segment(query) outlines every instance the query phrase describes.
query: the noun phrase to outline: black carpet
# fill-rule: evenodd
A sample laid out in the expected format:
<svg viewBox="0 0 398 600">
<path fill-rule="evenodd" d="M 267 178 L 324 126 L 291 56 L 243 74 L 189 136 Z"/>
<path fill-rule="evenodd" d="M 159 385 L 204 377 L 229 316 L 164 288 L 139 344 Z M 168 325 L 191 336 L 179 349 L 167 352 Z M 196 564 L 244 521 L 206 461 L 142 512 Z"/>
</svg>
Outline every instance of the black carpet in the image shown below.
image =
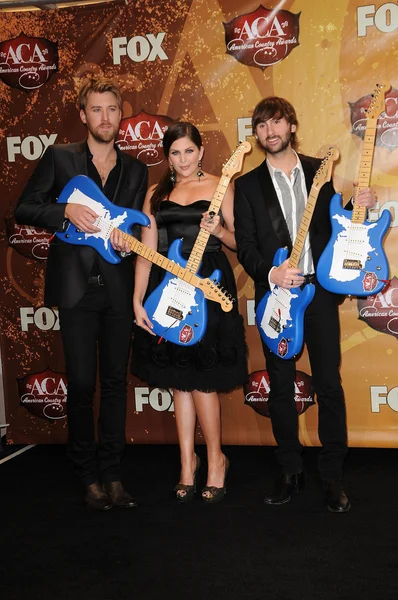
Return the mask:
<svg viewBox="0 0 398 600">
<path fill-rule="evenodd" d="M 199 493 L 191 505 L 177 505 L 171 492 L 179 473 L 178 449 L 173 446 L 128 446 L 124 460 L 125 486 L 139 499 L 140 507 L 133 509 L 113 509 L 105 513 L 90 512 L 82 503 L 82 491 L 77 483 L 62 446 L 39 446 L 0 466 L 1 532 L 0 578 L 1 600 L 197 600 L 396 600 L 398 596 L 398 483 L 397 470 L 398 450 L 352 449 L 346 462 L 345 486 L 353 505 L 348 514 L 332 514 L 326 510 L 316 469 L 316 449 L 305 450 L 306 489 L 285 506 L 273 507 L 263 505 L 263 495 L 272 485 L 274 459 L 272 449 L 264 447 L 228 447 L 224 449 L 231 461 L 227 497 L 221 505 L 204 506 Z M 206 465 L 202 463 L 199 484 L 203 485 Z M 198 447 L 198 454 L 205 459 L 204 447 Z"/>
</svg>

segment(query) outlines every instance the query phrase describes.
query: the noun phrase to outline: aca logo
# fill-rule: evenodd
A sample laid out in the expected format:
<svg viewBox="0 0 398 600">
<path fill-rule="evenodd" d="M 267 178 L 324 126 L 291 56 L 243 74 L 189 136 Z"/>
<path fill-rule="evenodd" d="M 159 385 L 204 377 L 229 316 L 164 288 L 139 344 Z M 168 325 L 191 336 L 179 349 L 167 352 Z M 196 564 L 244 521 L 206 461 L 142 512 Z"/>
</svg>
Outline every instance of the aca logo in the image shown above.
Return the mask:
<svg viewBox="0 0 398 600">
<path fill-rule="evenodd" d="M 377 123 L 377 128 L 375 144 L 386 148 L 392 151 L 398 146 L 398 89 L 392 88 L 385 96 L 385 109 L 378 118 Z M 363 139 L 366 128 L 366 111 L 370 104 L 373 96 L 369 94 L 362 97 L 353 103 L 349 103 L 351 114 L 352 133 Z"/>
<path fill-rule="evenodd" d="M 38 228 L 31 226 L 20 225 L 16 223 L 14 218 L 6 219 L 6 227 L 8 242 L 8 244 L 16 250 L 20 254 L 25 257 L 41 261 L 47 259 L 51 234 L 48 230 Z"/>
<path fill-rule="evenodd" d="M 67 389 L 67 382 L 66 375 L 62 373 L 55 373 L 50 368 L 41 373 L 31 374 L 17 380 L 21 405 L 35 416 L 53 421 L 54 420 L 64 419 L 66 415 Z"/>
<path fill-rule="evenodd" d="M 164 133 L 173 122 L 169 117 L 161 115 L 151 115 L 142 110 L 140 113 L 132 117 L 122 119 L 120 124 L 119 133 L 116 139 L 116 143 L 121 150 L 129 151 L 132 155 L 141 160 L 149 166 L 154 166 L 159 164 L 165 159 L 162 150 Z"/>
<path fill-rule="evenodd" d="M 373 329 L 398 337 L 398 279 L 394 276 L 389 284 L 380 292 L 374 296 L 358 298 L 358 303 L 359 319 L 364 321 Z"/>
<path fill-rule="evenodd" d="M 158 412 L 164 412 L 166 411 L 173 412 L 174 410 L 173 396 L 170 390 L 156 388 L 151 390 L 147 387 L 135 387 L 135 406 L 136 412 L 143 412 L 145 405 L 149 406 L 154 410 Z"/>
<path fill-rule="evenodd" d="M 236 17 L 227 23 L 223 23 L 225 31 L 226 52 L 245 65 L 257 67 L 263 70 L 281 61 L 289 55 L 293 48 L 299 45 L 299 18 L 301 13 L 295 14 L 285 10 L 269 10 L 260 5 L 256 11 Z"/>
<path fill-rule="evenodd" d="M 251 406 L 255 412 L 265 417 L 269 417 L 268 402 L 270 391 L 269 373 L 265 370 L 260 370 L 250 374 L 248 383 L 244 386 L 245 400 L 245 404 Z M 296 371 L 296 376 L 294 388 L 295 400 L 297 411 L 299 415 L 305 412 L 311 405 L 315 404 L 313 391 L 311 377 L 302 371 Z"/>
<path fill-rule="evenodd" d="M 18 37 L 10 40 L 4 41 L 0 43 L 0 77 L 5 84 L 11 87 L 28 91 L 37 89 L 44 85 L 58 69 L 58 42 L 52 42 L 44 38 L 36 38 L 27 36 L 21 33 Z"/>
</svg>

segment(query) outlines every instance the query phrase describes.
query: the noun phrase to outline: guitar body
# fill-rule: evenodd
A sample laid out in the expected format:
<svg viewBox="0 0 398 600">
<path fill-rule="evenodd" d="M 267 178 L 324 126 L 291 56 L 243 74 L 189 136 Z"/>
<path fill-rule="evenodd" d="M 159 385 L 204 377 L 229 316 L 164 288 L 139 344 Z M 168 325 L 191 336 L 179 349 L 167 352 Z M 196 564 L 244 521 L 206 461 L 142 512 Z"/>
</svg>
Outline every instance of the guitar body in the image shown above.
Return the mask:
<svg viewBox="0 0 398 600">
<path fill-rule="evenodd" d="M 332 235 L 317 265 L 317 279 L 322 286 L 329 291 L 338 294 L 358 296 L 364 296 L 375 295 L 383 289 L 389 273 L 389 267 L 382 245 L 383 238 L 390 224 L 391 216 L 389 211 L 384 211 L 378 221 L 370 222 L 366 220 L 362 223 L 355 223 L 351 221 L 352 213 L 342 208 L 341 195 L 336 193 L 331 200 L 330 211 L 332 230 Z"/>
<path fill-rule="evenodd" d="M 63 241 L 75 245 L 85 245 L 90 246 L 96 250 L 107 262 L 115 264 L 120 262 L 121 258 L 113 248 L 110 242 L 110 236 L 112 229 L 117 228 L 126 233 L 131 233 L 131 227 L 136 224 L 144 226 L 148 226 L 150 222 L 149 218 L 143 213 L 136 210 L 118 206 L 109 201 L 96 184 L 88 177 L 81 174 L 72 178 L 63 189 L 57 201 L 61 203 L 74 203 L 89 206 L 99 217 L 94 224 L 102 230 L 93 234 L 84 233 L 70 222 L 65 232 L 56 232 L 56 236 Z"/>
<path fill-rule="evenodd" d="M 313 299 L 315 292 L 315 286 L 309 283 L 303 289 L 299 287 L 290 289 L 281 288 L 276 285 L 273 290 L 265 294 L 259 303 L 256 312 L 256 323 L 262 340 L 273 353 L 286 360 L 292 358 L 300 352 L 303 345 L 304 327 L 304 315 L 307 307 Z M 280 248 L 275 254 L 273 264 L 277 267 L 287 259 L 288 248 Z"/>
<path fill-rule="evenodd" d="M 159 336 L 175 344 L 185 346 L 193 345 L 202 339 L 207 327 L 207 303 L 202 291 L 168 272 L 162 282 L 148 297 L 144 306 L 153 325 L 153 331 Z M 175 240 L 169 247 L 168 258 L 181 266 L 185 267 L 188 261 L 181 256 L 182 240 Z M 219 282 L 221 278 L 221 271 L 217 269 L 209 278 L 214 281 Z"/>
</svg>

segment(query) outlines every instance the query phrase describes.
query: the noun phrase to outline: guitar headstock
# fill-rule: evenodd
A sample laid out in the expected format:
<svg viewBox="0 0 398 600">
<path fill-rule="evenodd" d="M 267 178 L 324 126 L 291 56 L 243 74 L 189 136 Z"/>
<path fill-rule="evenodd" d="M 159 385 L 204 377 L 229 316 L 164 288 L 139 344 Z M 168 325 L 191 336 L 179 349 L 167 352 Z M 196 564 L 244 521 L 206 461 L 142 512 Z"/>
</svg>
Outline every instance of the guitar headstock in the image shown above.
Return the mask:
<svg viewBox="0 0 398 600">
<path fill-rule="evenodd" d="M 313 187 L 318 190 L 328 181 L 330 181 L 332 175 L 333 163 L 340 157 L 340 153 L 337 147 L 331 146 L 323 159 L 321 164 L 316 173 L 314 177 L 313 183 Z"/>
<path fill-rule="evenodd" d="M 241 171 L 243 163 L 244 155 L 252 150 L 251 144 L 247 141 L 243 141 L 245 142 L 240 143 L 224 166 L 222 170 L 222 174 L 230 178 L 235 174 Z"/>
<path fill-rule="evenodd" d="M 223 311 L 228 312 L 232 310 L 233 304 L 233 298 L 222 288 L 219 285 L 208 278 L 204 279 L 199 279 L 197 286 L 202 290 L 206 299 L 214 301 L 220 304 Z"/>
<path fill-rule="evenodd" d="M 385 109 L 385 94 L 390 90 L 391 86 L 389 83 L 385 82 L 380 84 L 376 84 L 376 86 L 373 92 L 371 101 L 369 106 L 366 111 L 367 118 L 377 118 Z"/>
</svg>

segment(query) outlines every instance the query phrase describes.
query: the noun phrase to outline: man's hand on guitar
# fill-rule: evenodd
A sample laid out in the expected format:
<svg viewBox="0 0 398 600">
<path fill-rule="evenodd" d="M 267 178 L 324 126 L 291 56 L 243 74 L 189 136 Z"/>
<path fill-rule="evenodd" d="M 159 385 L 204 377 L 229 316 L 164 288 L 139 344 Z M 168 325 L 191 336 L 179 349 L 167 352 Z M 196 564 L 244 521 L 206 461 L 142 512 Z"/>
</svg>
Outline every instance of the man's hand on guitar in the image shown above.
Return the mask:
<svg viewBox="0 0 398 600">
<path fill-rule="evenodd" d="M 357 189 L 358 184 L 356 181 L 354 184 L 354 202 L 358 205 L 370 209 L 374 207 L 377 201 L 377 197 L 373 189 L 369 187 L 362 188 L 357 193 Z"/>
<path fill-rule="evenodd" d="M 129 242 L 123 238 L 123 233 L 121 230 L 114 228 L 111 233 L 110 239 L 113 249 L 119 252 L 131 253 L 131 248 Z"/>
<path fill-rule="evenodd" d="M 269 280 L 274 284 L 280 287 L 288 289 L 298 287 L 304 283 L 304 277 L 300 274 L 300 270 L 297 268 L 293 268 L 289 267 L 289 262 L 287 258 L 282 264 L 275 268 L 270 271 Z"/>
<path fill-rule="evenodd" d="M 98 216 L 92 209 L 85 205 L 72 203 L 67 203 L 65 210 L 65 218 L 72 222 L 77 228 L 85 233 L 96 233 L 101 230 L 93 224 L 98 217 Z"/>
<path fill-rule="evenodd" d="M 152 330 L 153 326 L 150 320 L 144 307 L 140 304 L 134 303 L 135 323 L 140 327 L 149 333 L 154 336 L 156 335 Z"/>
</svg>

